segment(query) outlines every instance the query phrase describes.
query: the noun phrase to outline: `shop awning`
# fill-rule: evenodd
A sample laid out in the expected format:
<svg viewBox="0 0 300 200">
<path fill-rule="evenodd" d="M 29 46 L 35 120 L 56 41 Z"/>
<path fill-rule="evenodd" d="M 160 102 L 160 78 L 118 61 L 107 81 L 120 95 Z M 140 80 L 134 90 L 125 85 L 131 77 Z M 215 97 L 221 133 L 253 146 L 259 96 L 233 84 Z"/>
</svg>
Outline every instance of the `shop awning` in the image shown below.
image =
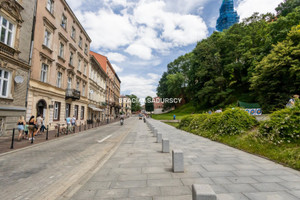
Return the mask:
<svg viewBox="0 0 300 200">
<path fill-rule="evenodd" d="M 89 105 L 88 107 L 94 111 L 101 112 L 103 112 L 105 110 L 97 108 Z"/>
</svg>

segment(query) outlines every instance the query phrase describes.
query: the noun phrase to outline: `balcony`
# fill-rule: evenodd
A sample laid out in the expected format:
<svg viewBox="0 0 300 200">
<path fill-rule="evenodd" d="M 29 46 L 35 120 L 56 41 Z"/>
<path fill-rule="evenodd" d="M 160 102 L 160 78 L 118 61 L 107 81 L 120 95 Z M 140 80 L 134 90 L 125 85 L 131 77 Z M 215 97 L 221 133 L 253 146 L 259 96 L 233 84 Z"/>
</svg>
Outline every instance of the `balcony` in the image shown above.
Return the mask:
<svg viewBox="0 0 300 200">
<path fill-rule="evenodd" d="M 67 99 L 71 98 L 73 101 L 81 99 L 80 98 L 80 91 L 73 89 L 66 89 L 66 99 Z"/>
<path fill-rule="evenodd" d="M 9 46 L 1 42 L 0 43 L 0 52 L 2 52 L 8 55 L 13 57 L 15 55 L 16 51 L 14 48 L 12 48 Z"/>
</svg>

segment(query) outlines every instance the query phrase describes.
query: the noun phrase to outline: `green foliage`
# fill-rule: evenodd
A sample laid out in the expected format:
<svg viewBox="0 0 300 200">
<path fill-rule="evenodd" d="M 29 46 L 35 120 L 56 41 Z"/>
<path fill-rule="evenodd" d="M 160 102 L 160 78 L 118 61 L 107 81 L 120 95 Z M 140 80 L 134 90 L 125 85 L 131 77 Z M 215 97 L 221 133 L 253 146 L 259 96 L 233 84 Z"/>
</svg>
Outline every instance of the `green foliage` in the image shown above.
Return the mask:
<svg viewBox="0 0 300 200">
<path fill-rule="evenodd" d="M 152 115 L 152 118 L 159 120 L 172 120 L 174 114 L 176 115 L 176 119 L 181 119 L 192 114 L 196 112 L 196 110 L 192 103 L 188 103 L 186 104 L 181 106 L 175 110 L 171 111 L 172 112 L 162 114 Z"/>
<path fill-rule="evenodd" d="M 235 135 L 240 134 L 248 130 L 257 125 L 257 121 L 254 117 L 249 115 L 246 111 L 238 108 L 231 108 L 222 113 L 206 114 L 192 115 L 184 117 L 179 124 L 179 128 L 195 133 L 200 135 L 210 133 L 216 135 Z"/>
<path fill-rule="evenodd" d="M 132 94 L 130 95 L 125 95 L 130 98 L 131 102 L 131 110 L 132 112 L 136 112 L 141 110 L 141 105 L 139 99 L 136 95 Z"/>
<path fill-rule="evenodd" d="M 178 127 L 181 129 L 188 131 L 189 130 L 188 127 L 189 127 L 191 123 L 194 118 L 194 115 L 188 115 L 184 117 L 183 117 L 180 122 Z"/>
<path fill-rule="evenodd" d="M 287 143 L 291 143 L 291 142 L 295 143 L 300 141 L 300 101 L 298 100 L 293 107 L 283 109 L 275 112 L 271 114 L 270 119 L 270 120 L 264 122 L 260 125 L 259 130 L 260 133 L 266 140 L 271 142 L 275 144 Z"/>
<path fill-rule="evenodd" d="M 270 14 L 260 15 L 256 13 L 242 22 L 231 27 L 223 32 L 216 32 L 206 39 L 200 41 L 192 52 L 178 58 L 168 65 L 168 71 L 164 73 L 159 83 L 157 90 L 158 96 L 168 98 L 177 95 L 182 95 L 190 101 L 192 101 L 197 108 L 204 110 L 215 107 L 224 107 L 239 100 L 247 102 L 257 102 L 263 106 L 264 112 L 268 112 L 282 107 L 284 103 L 292 94 L 297 93 L 296 89 L 299 88 L 299 45 L 298 32 L 293 27 L 299 24 L 300 18 L 300 9 L 299 0 L 288 0 L 277 7 L 278 16 Z M 175 106 L 166 104 L 166 107 Z"/>
<path fill-rule="evenodd" d="M 276 45 L 269 55 L 268 55 L 259 63 L 255 69 L 255 73 L 251 80 L 252 84 L 252 88 L 255 92 L 259 101 L 263 107 L 264 110 L 270 111 L 274 110 L 279 107 L 284 107 L 287 101 L 293 94 L 297 94 L 298 91 L 299 93 L 300 83 L 300 24 L 298 27 L 294 27 L 288 35 L 287 40 L 281 42 Z"/>
<path fill-rule="evenodd" d="M 300 0 L 285 0 L 283 3 L 279 4 L 279 5 L 276 9 L 278 15 L 285 16 L 289 13 L 293 11 L 296 7 L 300 6 Z"/>
<path fill-rule="evenodd" d="M 145 98 L 145 110 L 148 112 L 153 112 L 154 110 L 154 105 L 152 97 L 148 96 Z"/>
</svg>

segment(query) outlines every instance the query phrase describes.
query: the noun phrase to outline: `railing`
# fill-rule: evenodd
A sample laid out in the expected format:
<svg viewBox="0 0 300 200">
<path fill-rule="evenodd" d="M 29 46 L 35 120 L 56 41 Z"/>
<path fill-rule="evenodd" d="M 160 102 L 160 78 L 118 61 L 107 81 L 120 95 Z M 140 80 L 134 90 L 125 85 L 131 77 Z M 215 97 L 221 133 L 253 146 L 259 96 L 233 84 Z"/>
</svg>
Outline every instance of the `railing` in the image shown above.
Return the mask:
<svg viewBox="0 0 300 200">
<path fill-rule="evenodd" d="M 8 46 L 1 42 L 0 43 L 0 52 L 6 53 L 7 54 L 11 56 L 15 56 L 14 55 L 16 51 L 16 50 Z"/>
<path fill-rule="evenodd" d="M 66 99 L 71 98 L 73 99 L 71 100 L 79 100 L 80 98 L 80 91 L 73 89 L 66 89 Z"/>
</svg>

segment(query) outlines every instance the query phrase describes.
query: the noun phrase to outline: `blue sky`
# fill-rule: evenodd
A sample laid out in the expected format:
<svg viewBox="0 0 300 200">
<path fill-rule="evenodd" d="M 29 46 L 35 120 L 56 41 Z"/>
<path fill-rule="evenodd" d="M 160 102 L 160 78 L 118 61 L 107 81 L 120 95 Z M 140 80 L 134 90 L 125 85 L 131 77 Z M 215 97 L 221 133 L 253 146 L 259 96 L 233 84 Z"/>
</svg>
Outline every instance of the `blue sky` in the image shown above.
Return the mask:
<svg viewBox="0 0 300 200">
<path fill-rule="evenodd" d="M 121 94 L 135 94 L 142 99 L 148 96 L 156 97 L 156 89 L 159 80 L 162 74 L 167 68 L 167 64 L 171 62 L 179 56 L 189 52 L 194 48 L 197 42 L 209 36 L 215 29 L 215 24 L 219 14 L 219 10 L 222 0 L 66 0 L 93 41 L 90 49 L 108 57 L 115 69 L 122 82 L 121 87 Z M 235 7 L 242 19 L 250 16 L 255 12 L 263 13 L 270 12 L 274 12 L 275 7 L 284 0 L 235 0 Z"/>
</svg>

